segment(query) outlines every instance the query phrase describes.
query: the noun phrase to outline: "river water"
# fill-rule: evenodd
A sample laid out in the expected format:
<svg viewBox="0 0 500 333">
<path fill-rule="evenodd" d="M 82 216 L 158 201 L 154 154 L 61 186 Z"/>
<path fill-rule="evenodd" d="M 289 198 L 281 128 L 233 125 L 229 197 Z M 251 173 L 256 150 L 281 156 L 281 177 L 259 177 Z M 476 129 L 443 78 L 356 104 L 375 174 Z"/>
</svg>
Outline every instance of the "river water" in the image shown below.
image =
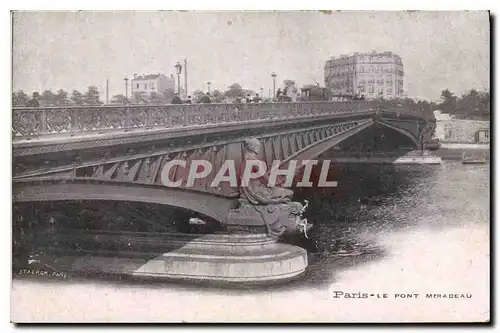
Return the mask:
<svg viewBox="0 0 500 333">
<path fill-rule="evenodd" d="M 66 279 L 35 276 L 15 277 L 12 288 L 12 320 L 17 321 L 218 321 L 282 321 L 287 322 L 310 321 L 330 322 L 468 321 L 484 321 L 489 319 L 489 240 L 490 225 L 489 196 L 490 169 L 488 165 L 463 165 L 459 162 L 447 161 L 440 166 L 347 165 L 334 167 L 340 187 L 328 190 L 296 189 L 296 199 L 311 201 L 306 216 L 314 225 L 306 239 L 300 239 L 299 244 L 308 250 L 310 264 L 305 275 L 299 280 L 278 286 L 226 289 L 185 285 L 168 282 L 149 282 L 106 280 L 72 277 Z M 367 299 L 355 298 L 357 293 L 368 293 Z"/>
</svg>

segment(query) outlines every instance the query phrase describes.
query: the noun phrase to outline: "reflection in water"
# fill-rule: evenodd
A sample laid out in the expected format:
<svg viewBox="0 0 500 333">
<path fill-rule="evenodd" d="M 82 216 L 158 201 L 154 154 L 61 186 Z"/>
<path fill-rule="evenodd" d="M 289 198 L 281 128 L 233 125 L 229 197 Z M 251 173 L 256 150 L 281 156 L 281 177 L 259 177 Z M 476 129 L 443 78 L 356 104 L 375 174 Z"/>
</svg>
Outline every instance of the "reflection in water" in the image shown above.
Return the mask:
<svg viewBox="0 0 500 333">
<path fill-rule="evenodd" d="M 330 277 L 331 267 L 350 266 L 380 258 L 388 250 L 382 247 L 380 240 L 385 234 L 406 230 L 426 228 L 437 229 L 475 224 L 485 224 L 489 222 L 489 166 L 465 166 L 459 163 L 450 162 L 440 166 L 344 165 L 335 169 L 338 179 L 338 188 L 325 190 L 301 188 L 296 190 L 297 200 L 308 198 L 311 202 L 306 218 L 315 224 L 311 231 L 309 240 L 300 242 L 310 253 L 310 274 L 316 283 L 321 280 L 322 272 L 327 272 L 326 277 Z"/>
</svg>

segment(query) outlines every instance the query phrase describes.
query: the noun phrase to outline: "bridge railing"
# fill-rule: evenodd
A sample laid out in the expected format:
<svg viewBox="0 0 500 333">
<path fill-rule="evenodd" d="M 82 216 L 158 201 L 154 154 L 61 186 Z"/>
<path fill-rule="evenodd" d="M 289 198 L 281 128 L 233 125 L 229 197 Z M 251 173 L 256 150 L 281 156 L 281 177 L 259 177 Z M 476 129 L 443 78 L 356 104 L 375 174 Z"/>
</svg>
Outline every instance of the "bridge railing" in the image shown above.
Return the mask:
<svg viewBox="0 0 500 333">
<path fill-rule="evenodd" d="M 34 107 L 17 107 L 13 108 L 12 134 L 15 139 L 65 133 L 74 134 L 89 132 L 101 133 L 106 131 L 120 129 L 126 131 L 137 129 L 169 128 L 174 127 L 190 126 L 259 120 L 302 117 L 308 117 L 316 115 L 351 113 L 373 110 L 373 104 L 367 101 L 354 101 L 352 102 L 303 102 L 281 103 L 223 104 L 141 105 L 103 106 Z"/>
</svg>

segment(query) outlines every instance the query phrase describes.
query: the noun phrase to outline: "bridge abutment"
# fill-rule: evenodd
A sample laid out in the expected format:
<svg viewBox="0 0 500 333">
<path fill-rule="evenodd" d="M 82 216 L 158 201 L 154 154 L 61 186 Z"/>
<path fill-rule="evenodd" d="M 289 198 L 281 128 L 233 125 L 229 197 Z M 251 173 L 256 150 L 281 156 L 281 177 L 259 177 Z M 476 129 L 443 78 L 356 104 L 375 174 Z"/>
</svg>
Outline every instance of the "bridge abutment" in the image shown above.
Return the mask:
<svg viewBox="0 0 500 333">
<path fill-rule="evenodd" d="M 116 274 L 137 277 L 151 277 L 172 280 L 181 280 L 238 283 L 259 283 L 285 281 L 300 276 L 307 268 L 307 252 L 299 247 L 278 242 L 276 237 L 271 237 L 265 234 L 210 234 L 206 235 L 143 233 L 105 232 L 90 232 L 86 234 L 70 232 L 66 233 L 62 232 L 57 235 L 59 245 L 78 242 L 82 244 L 78 251 L 69 251 L 61 247 L 57 250 L 43 251 L 43 246 L 37 259 L 41 264 L 63 272 L 88 275 L 103 274 Z M 115 251 L 108 251 L 103 244 L 114 243 Z M 54 237 L 47 237 L 48 242 L 54 242 Z M 116 251 L 117 246 L 121 249 Z"/>
</svg>

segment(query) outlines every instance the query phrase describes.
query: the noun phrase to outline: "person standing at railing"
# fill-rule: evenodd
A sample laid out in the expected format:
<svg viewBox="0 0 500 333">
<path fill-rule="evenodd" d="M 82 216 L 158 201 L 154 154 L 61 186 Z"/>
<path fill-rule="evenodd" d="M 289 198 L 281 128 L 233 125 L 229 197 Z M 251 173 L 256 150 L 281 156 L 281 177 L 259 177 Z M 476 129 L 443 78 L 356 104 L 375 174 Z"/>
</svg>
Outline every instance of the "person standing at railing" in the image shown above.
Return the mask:
<svg viewBox="0 0 500 333">
<path fill-rule="evenodd" d="M 261 101 L 261 97 L 260 99 L 258 92 L 253 99 L 254 104 L 255 103 L 260 103 Z"/>
<path fill-rule="evenodd" d="M 178 93 L 175 93 L 174 96 L 171 101 L 171 104 L 182 104 L 182 102 L 181 98 L 180 98 Z"/>
<path fill-rule="evenodd" d="M 40 105 L 38 98 L 39 98 L 39 94 L 38 92 L 34 92 L 32 96 L 32 99 L 29 100 L 27 104 L 28 107 L 39 107 Z"/>
<path fill-rule="evenodd" d="M 211 100 L 208 94 L 203 94 L 203 95 L 200 99 L 200 103 L 208 104 L 211 103 Z"/>
<path fill-rule="evenodd" d="M 183 102 L 186 104 L 192 104 L 192 101 L 191 96 L 187 96 L 187 100 Z"/>
<path fill-rule="evenodd" d="M 281 101 L 282 92 L 281 88 L 278 88 L 277 93 L 276 91 L 276 95 L 277 101 Z"/>
</svg>

